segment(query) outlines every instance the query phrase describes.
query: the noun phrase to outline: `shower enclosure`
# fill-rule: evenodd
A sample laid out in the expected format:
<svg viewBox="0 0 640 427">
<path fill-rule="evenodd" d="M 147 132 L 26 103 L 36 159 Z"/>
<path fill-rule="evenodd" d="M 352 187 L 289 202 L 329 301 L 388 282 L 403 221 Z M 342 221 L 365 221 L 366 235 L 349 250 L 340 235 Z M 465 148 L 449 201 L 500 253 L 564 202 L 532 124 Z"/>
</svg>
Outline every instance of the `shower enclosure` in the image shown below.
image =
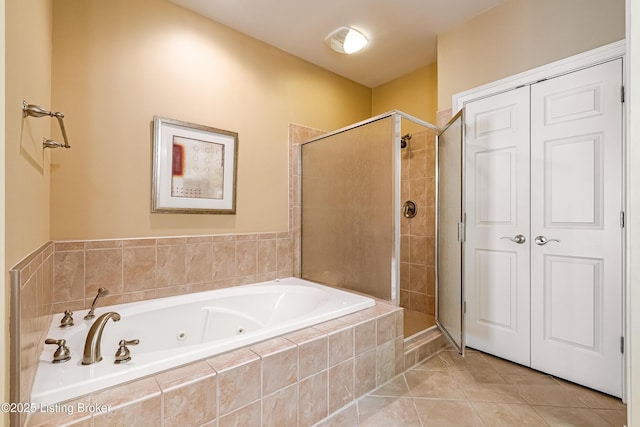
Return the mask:
<svg viewBox="0 0 640 427">
<path fill-rule="evenodd" d="M 301 274 L 303 278 L 371 295 L 405 307 L 405 338 L 435 324 L 435 267 L 436 239 L 435 232 L 436 144 L 437 128 L 433 125 L 399 111 L 393 111 L 308 141 L 301 146 Z"/>
</svg>

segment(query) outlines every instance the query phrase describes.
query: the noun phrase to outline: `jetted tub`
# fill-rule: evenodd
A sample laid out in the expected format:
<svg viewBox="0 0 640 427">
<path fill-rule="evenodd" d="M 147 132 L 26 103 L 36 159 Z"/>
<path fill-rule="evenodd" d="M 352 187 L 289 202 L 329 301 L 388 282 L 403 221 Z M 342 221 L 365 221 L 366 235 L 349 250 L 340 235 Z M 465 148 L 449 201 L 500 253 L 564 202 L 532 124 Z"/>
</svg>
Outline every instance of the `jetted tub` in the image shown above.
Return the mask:
<svg viewBox="0 0 640 427">
<path fill-rule="evenodd" d="M 374 305 L 373 299 L 295 278 L 286 278 L 267 282 L 140 302 L 96 308 L 94 320 L 82 320 L 88 310 L 74 312 L 74 326 L 60 329 L 62 314 L 54 315 L 47 338 L 66 339 L 72 359 L 64 363 L 52 364 L 55 345 L 46 345 L 40 358 L 31 396 L 31 403 L 50 405 L 87 394 L 108 387 L 205 358 L 355 312 Z M 99 316 L 111 310 L 121 314 L 121 321 L 109 320 L 104 328 L 101 343 L 102 361 L 91 365 L 81 365 L 87 331 Z M 129 340 L 140 339 L 139 346 L 129 346 L 132 358 L 128 363 L 114 364 L 116 350 L 121 339 Z"/>
</svg>

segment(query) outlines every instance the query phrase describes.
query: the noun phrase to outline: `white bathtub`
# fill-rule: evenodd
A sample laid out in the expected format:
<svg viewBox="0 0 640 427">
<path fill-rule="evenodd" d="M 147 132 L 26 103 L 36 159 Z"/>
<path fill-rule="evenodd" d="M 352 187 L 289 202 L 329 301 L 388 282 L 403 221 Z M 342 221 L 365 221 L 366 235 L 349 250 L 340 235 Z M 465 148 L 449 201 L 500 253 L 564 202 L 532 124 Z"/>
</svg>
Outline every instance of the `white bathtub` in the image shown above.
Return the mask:
<svg viewBox="0 0 640 427">
<path fill-rule="evenodd" d="M 120 322 L 109 320 L 104 328 L 101 343 L 102 362 L 86 366 L 81 364 L 86 335 L 94 320 L 82 320 L 88 310 L 74 312 L 75 325 L 64 329 L 59 327 L 62 314 L 54 315 L 47 337 L 66 340 L 72 356 L 69 362 L 56 364 L 51 363 L 56 346 L 46 345 L 40 358 L 31 396 L 32 403 L 49 405 L 80 396 L 108 387 L 215 355 L 354 312 L 375 305 L 373 299 L 295 278 L 287 278 L 268 282 L 140 302 L 96 308 L 96 318 L 110 310 L 121 314 Z M 121 339 L 140 339 L 139 345 L 130 347 L 132 360 L 123 364 L 114 364 L 116 350 Z"/>
</svg>

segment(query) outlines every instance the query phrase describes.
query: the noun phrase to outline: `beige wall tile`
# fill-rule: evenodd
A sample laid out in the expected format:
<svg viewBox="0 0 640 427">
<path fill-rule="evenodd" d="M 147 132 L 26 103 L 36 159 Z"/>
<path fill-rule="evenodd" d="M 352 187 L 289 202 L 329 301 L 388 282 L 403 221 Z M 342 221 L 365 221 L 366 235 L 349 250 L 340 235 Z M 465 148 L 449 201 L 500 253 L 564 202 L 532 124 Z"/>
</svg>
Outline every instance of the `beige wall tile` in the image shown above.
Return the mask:
<svg viewBox="0 0 640 427">
<path fill-rule="evenodd" d="M 156 251 L 155 246 L 151 247 L 125 247 L 123 250 L 123 288 L 124 292 L 131 292 L 152 289 L 154 289 L 155 285 Z"/>
<path fill-rule="evenodd" d="M 396 318 L 393 312 L 385 315 L 378 317 L 376 321 L 376 340 L 378 346 L 389 341 L 395 338 L 397 334 L 396 327 Z"/>
<path fill-rule="evenodd" d="M 292 272 L 293 268 L 293 264 L 292 260 L 293 254 L 293 244 L 292 239 L 288 238 L 278 239 L 277 244 L 277 271 L 286 273 L 288 272 Z"/>
<path fill-rule="evenodd" d="M 271 239 L 267 240 L 258 240 L 257 269 L 257 273 L 277 272 L 277 239 Z"/>
<path fill-rule="evenodd" d="M 185 283 L 185 245 L 174 246 L 168 245 L 166 246 L 158 246 L 156 250 L 156 287 L 163 287 L 181 285 Z"/>
<path fill-rule="evenodd" d="M 231 278 L 236 277 L 236 272 L 235 268 L 236 264 L 236 256 L 235 241 L 215 241 L 213 245 L 213 275 L 215 280 Z"/>
<path fill-rule="evenodd" d="M 326 370 L 320 373 L 300 381 L 299 388 L 299 401 L 298 405 L 299 423 L 300 426 L 310 426 L 325 418 L 328 414 L 328 403 L 327 399 L 328 393 L 328 374 Z"/>
<path fill-rule="evenodd" d="M 410 309 L 422 313 L 427 313 L 427 298 L 426 294 L 410 292 Z"/>
<path fill-rule="evenodd" d="M 253 240 L 248 240 L 246 241 L 240 241 L 236 242 L 236 274 L 239 276 L 255 275 L 257 271 L 257 241 Z"/>
<path fill-rule="evenodd" d="M 85 253 L 85 288 L 86 296 L 91 295 L 95 295 L 99 287 L 105 287 L 113 294 L 121 294 L 123 289 L 122 261 L 122 249 L 116 249 L 87 250 Z"/>
<path fill-rule="evenodd" d="M 354 353 L 354 341 L 353 328 L 351 327 L 328 334 L 329 348 L 329 367 L 333 366 L 353 357 Z"/>
<path fill-rule="evenodd" d="M 279 337 L 251 347 L 252 350 L 262 358 L 262 394 L 266 395 L 297 382 L 298 378 L 298 349 L 296 345 L 285 339 Z"/>
<path fill-rule="evenodd" d="M 334 412 L 354 399 L 354 365 L 353 358 L 329 369 L 328 373 L 329 385 L 329 413 Z"/>
<path fill-rule="evenodd" d="M 410 162 L 409 178 L 412 180 L 419 179 L 427 177 L 427 167 L 426 163 L 427 159 L 427 150 L 413 150 L 411 155 Z"/>
<path fill-rule="evenodd" d="M 263 413 L 262 426 L 267 427 L 272 427 L 293 426 L 297 425 L 298 395 L 298 390 L 297 383 L 286 388 L 280 390 L 263 398 Z"/>
<path fill-rule="evenodd" d="M 299 370 L 299 378 L 302 379 L 326 369 L 328 365 L 328 337 L 318 331 L 315 332 L 319 334 L 311 339 L 304 340 L 298 344 Z"/>
<path fill-rule="evenodd" d="M 215 369 L 218 374 L 219 406 L 219 415 L 222 416 L 251 402 L 257 399 L 261 396 L 261 361 L 256 355 L 254 359 L 246 362 L 242 361 L 234 362 L 217 361 L 216 358 L 208 360 L 208 363 Z M 222 366 L 231 362 L 231 364 L 242 363 L 241 365 L 221 369 L 215 367 L 219 365 Z M 241 354 L 241 352 L 231 352 L 235 354 Z M 225 357 L 229 357 L 228 353 Z"/>
<path fill-rule="evenodd" d="M 218 427 L 237 427 L 258 426 L 262 426 L 262 405 L 260 399 L 254 402 L 230 413 L 220 418 Z"/>
<path fill-rule="evenodd" d="M 388 341 L 383 344 L 378 344 L 376 351 L 376 386 L 380 386 L 394 377 L 396 368 L 395 364 L 396 360 L 395 353 L 395 342 L 393 341 Z"/>
<path fill-rule="evenodd" d="M 153 425 L 157 426 L 162 425 L 161 408 L 161 400 L 160 395 L 137 401 L 128 405 L 112 409 L 105 413 L 94 417 L 93 422 L 93 427 L 108 427 L 119 426 L 144 427 Z"/>
<path fill-rule="evenodd" d="M 76 251 L 78 250 L 83 251 L 85 248 L 85 241 L 62 241 L 60 242 L 54 242 L 54 252 L 69 251 Z"/>
<path fill-rule="evenodd" d="M 70 252 L 56 252 L 54 255 L 54 280 L 55 286 L 53 292 L 54 301 L 65 301 L 77 299 L 83 299 L 85 295 L 84 282 L 85 269 L 84 264 L 84 251 L 72 251 Z"/>
<path fill-rule="evenodd" d="M 420 264 L 410 264 L 410 290 L 414 292 L 426 294 L 427 276 L 427 266 Z"/>
<path fill-rule="evenodd" d="M 355 398 L 357 398 L 376 388 L 376 376 L 372 374 L 376 371 L 376 349 L 371 349 L 355 357 L 354 362 L 354 392 Z"/>
<path fill-rule="evenodd" d="M 400 289 L 403 290 L 409 290 L 411 289 L 410 278 L 410 264 L 407 262 L 401 262 L 400 265 Z"/>
<path fill-rule="evenodd" d="M 401 290 L 400 293 L 400 307 L 406 308 L 410 308 L 410 292 L 408 291 Z"/>
<path fill-rule="evenodd" d="M 409 243 L 410 243 L 410 262 L 418 264 L 427 264 L 426 251 L 426 237 L 422 236 L 415 236 L 411 235 Z"/>
<path fill-rule="evenodd" d="M 97 240 L 93 241 L 85 241 L 85 250 L 100 249 L 109 249 L 120 248 L 124 245 L 122 240 Z"/>
<path fill-rule="evenodd" d="M 377 336 L 376 327 L 376 320 L 369 320 L 354 326 L 354 354 L 358 355 L 368 350 L 373 349 L 376 345 Z"/>
<path fill-rule="evenodd" d="M 203 376 L 196 380 L 185 384 L 164 389 L 162 394 L 164 425 L 166 427 L 172 426 L 199 425 L 214 420 L 216 416 L 217 397 L 216 388 L 216 377 L 213 372 L 207 376 Z"/>
<path fill-rule="evenodd" d="M 185 250 L 185 279 L 187 284 L 195 283 L 208 282 L 213 281 L 213 247 L 212 243 L 201 243 L 197 244 L 187 244 Z"/>
</svg>

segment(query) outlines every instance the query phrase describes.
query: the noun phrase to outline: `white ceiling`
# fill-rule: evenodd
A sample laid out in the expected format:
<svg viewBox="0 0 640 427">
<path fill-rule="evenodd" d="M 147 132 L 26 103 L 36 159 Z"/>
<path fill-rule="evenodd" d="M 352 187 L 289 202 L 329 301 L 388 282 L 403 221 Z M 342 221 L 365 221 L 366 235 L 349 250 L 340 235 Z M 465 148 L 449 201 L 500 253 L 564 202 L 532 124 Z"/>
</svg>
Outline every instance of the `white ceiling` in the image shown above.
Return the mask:
<svg viewBox="0 0 640 427">
<path fill-rule="evenodd" d="M 436 36 L 465 22 L 507 0 L 170 0 L 175 3 L 218 22 L 283 50 L 328 70 L 369 87 L 375 87 L 437 61 Z M 365 50 L 350 56 L 334 52 L 324 43 L 324 39 L 334 30 L 342 26 L 352 26 L 367 36 L 370 42 Z"/>
</svg>

